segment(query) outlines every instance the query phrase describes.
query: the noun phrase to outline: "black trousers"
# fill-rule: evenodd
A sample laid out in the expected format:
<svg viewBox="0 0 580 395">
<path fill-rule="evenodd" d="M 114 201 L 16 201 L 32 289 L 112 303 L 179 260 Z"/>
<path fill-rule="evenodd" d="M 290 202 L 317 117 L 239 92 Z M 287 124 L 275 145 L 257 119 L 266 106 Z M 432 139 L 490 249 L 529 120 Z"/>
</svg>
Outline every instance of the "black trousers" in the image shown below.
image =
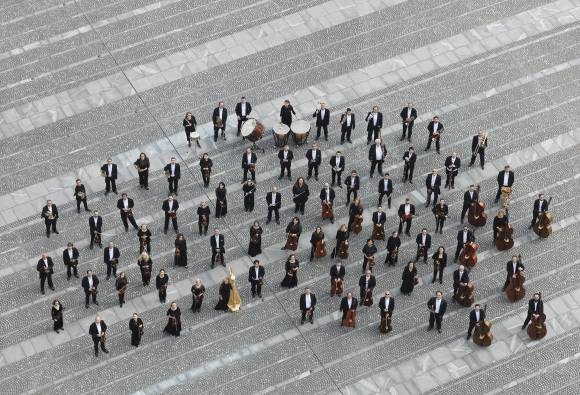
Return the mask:
<svg viewBox="0 0 580 395">
<path fill-rule="evenodd" d="M 455 255 L 455 260 L 457 260 L 462 249 L 464 244 L 461 242 L 457 244 Z"/>
<path fill-rule="evenodd" d="M 273 212 L 274 212 L 276 221 L 279 221 L 279 209 L 275 206 L 269 206 L 268 209 L 268 218 L 267 216 L 268 221 L 271 221 L 272 213 Z"/>
<path fill-rule="evenodd" d="M 210 172 L 207 173 L 207 174 L 202 171 L 202 179 L 205 187 L 208 187 L 210 183 Z"/>
<path fill-rule="evenodd" d="M 446 172 L 446 187 L 451 186 L 451 188 L 454 188 L 454 180 L 457 174 L 456 174 L 453 172 Z"/>
<path fill-rule="evenodd" d="M 404 122 L 402 124 L 402 135 L 401 139 L 404 139 L 406 136 L 406 134 L 409 141 L 410 141 L 412 136 L 412 131 L 414 123 L 415 122 L 409 122 L 408 124 Z"/>
<path fill-rule="evenodd" d="M 255 168 L 253 171 L 249 166 L 248 168 L 247 166 L 243 168 L 243 181 L 245 182 L 247 179 L 247 175 L 248 171 L 250 172 L 252 180 L 253 181 L 255 182 Z"/>
<path fill-rule="evenodd" d="M 347 188 L 347 200 L 346 204 L 350 203 L 351 192 L 353 195 L 353 200 L 356 200 L 357 196 L 357 190 L 355 189 L 351 189 L 348 185 Z"/>
<path fill-rule="evenodd" d="M 91 292 L 85 290 L 85 306 L 88 306 L 89 304 L 89 300 L 92 294 L 92 300 L 95 305 L 97 302 L 97 295 L 95 291 L 95 293 L 91 293 Z"/>
<path fill-rule="evenodd" d="M 532 316 L 532 314 L 527 314 L 526 319 L 525 318 L 523 325 L 521 326 L 526 327 L 528 325 L 531 320 Z"/>
<path fill-rule="evenodd" d="M 77 265 L 67 265 L 67 279 L 70 279 L 73 272 L 75 277 L 78 277 L 78 270 Z"/>
<path fill-rule="evenodd" d="M 480 161 L 480 166 L 483 168 L 485 164 L 485 152 L 484 150 L 480 150 L 478 154 L 476 153 L 472 153 L 470 164 L 471 167 L 475 162 L 477 157 L 477 155 L 479 155 Z"/>
<path fill-rule="evenodd" d="M 106 192 L 110 192 L 111 190 L 115 193 L 117 192 L 116 185 L 116 180 L 112 178 L 108 177 L 105 177 L 106 191 Z"/>
<path fill-rule="evenodd" d="M 45 219 L 45 223 L 46 231 L 47 234 L 51 234 L 50 233 L 52 227 L 52 232 L 57 232 L 56 225 L 57 219 L 49 220 L 50 219 Z"/>
<path fill-rule="evenodd" d="M 260 281 L 255 280 L 251 281 L 251 292 L 253 296 L 257 294 L 257 295 L 261 297 L 262 286 L 262 282 Z"/>
<path fill-rule="evenodd" d="M 94 244 L 96 235 L 97 233 L 101 233 L 102 231 L 101 229 L 97 229 L 94 231 L 90 231 L 90 248 L 92 248 Z M 100 244 L 99 242 L 99 246 L 102 246 L 102 240 Z"/>
<path fill-rule="evenodd" d="M 167 290 L 166 287 L 160 287 L 158 291 L 158 294 L 160 302 L 165 303 L 166 298 L 167 294 Z"/>
<path fill-rule="evenodd" d="M 80 211 L 80 207 L 81 203 L 83 204 L 86 211 L 89 211 L 88 207 L 87 200 L 86 198 L 82 199 L 77 199 L 76 201 L 77 211 Z"/>
<path fill-rule="evenodd" d="M 441 284 L 442 284 L 443 270 L 445 270 L 441 266 L 438 270 L 434 267 L 433 273 L 433 277 L 432 282 L 435 282 L 438 276 L 439 282 Z"/>
<path fill-rule="evenodd" d="M 165 233 L 168 229 L 170 218 L 174 229 L 177 233 L 178 229 L 178 227 L 177 218 L 171 218 L 171 216 L 167 213 L 165 213 L 164 229 Z"/>
<path fill-rule="evenodd" d="M 237 135 L 238 137 L 241 133 L 241 129 L 242 125 L 247 119 L 247 117 L 246 116 L 242 116 L 238 119 L 237 124 Z"/>
<path fill-rule="evenodd" d="M 281 162 L 280 165 L 280 177 L 284 177 L 284 172 L 286 171 L 289 178 L 291 177 L 291 162 L 287 161 L 288 162 Z"/>
<path fill-rule="evenodd" d="M 409 219 L 405 221 L 400 221 L 399 224 L 398 233 L 401 234 L 403 229 L 403 225 L 405 222 L 406 226 L 405 229 L 405 233 L 408 234 L 410 233 L 410 229 L 412 224 L 412 219 Z"/>
<path fill-rule="evenodd" d="M 124 226 L 127 231 L 128 227 L 128 222 L 130 222 L 133 227 L 137 230 L 138 230 L 138 227 L 134 217 L 134 215 L 130 215 L 130 216 L 123 212 L 121 212 L 121 218 Z"/>
<path fill-rule="evenodd" d="M 244 197 L 244 206 L 245 210 L 250 212 L 254 210 L 254 193 L 250 193 L 249 195 L 245 196 Z"/>
<path fill-rule="evenodd" d="M 306 315 L 308 310 L 302 310 L 301 315 L 301 321 L 305 321 L 306 319 Z M 311 312 L 309 320 L 312 321 L 313 321 L 313 318 L 314 308 L 311 308 Z"/>
<path fill-rule="evenodd" d="M 466 214 L 468 211 L 470 207 L 471 203 L 466 204 L 464 203 L 462 208 L 461 217 L 461 222 L 463 222 Z"/>
<path fill-rule="evenodd" d="M 102 344 L 99 337 L 93 337 L 95 355 L 98 355 L 99 347 L 99 343 L 100 345 L 100 347 L 103 351 L 107 349 L 103 343 Z"/>
<path fill-rule="evenodd" d="M 335 184 L 335 183 L 339 186 L 340 186 L 342 181 L 341 178 L 342 171 L 338 171 L 338 172 L 333 169 L 331 170 L 332 178 L 332 186 L 336 185 Z"/>
<path fill-rule="evenodd" d="M 381 161 L 371 160 L 370 176 L 372 177 L 374 175 L 375 167 L 376 167 L 378 171 L 381 176 L 383 175 L 382 164 L 383 166 L 383 161 Z"/>
<path fill-rule="evenodd" d="M 441 329 L 442 317 L 440 314 L 437 314 L 433 312 L 430 312 L 429 323 L 429 327 L 432 328 L 433 328 L 434 324 L 436 324 L 436 328 L 439 330 Z"/>
<path fill-rule="evenodd" d="M 218 133 L 220 129 L 221 129 L 222 133 L 221 133 L 223 137 L 225 134 L 225 125 L 221 128 L 218 128 L 214 126 L 214 142 L 217 142 L 218 137 Z"/>
<path fill-rule="evenodd" d="M 321 127 L 324 131 L 324 136 L 326 140 L 328 137 L 328 126 L 326 125 L 320 125 L 322 126 L 317 126 L 317 133 L 316 137 L 317 139 L 320 137 L 321 133 Z"/>
<path fill-rule="evenodd" d="M 389 253 L 387 253 L 387 255 L 385 259 L 385 264 L 390 265 L 388 266 L 392 265 L 394 266 L 397 262 L 398 261 L 398 257 L 397 255 L 393 256 Z"/>
<path fill-rule="evenodd" d="M 431 203 L 432 202 L 434 206 L 437 203 L 439 195 L 439 190 L 437 189 L 432 189 L 430 193 L 428 189 L 427 192 L 427 198 L 426 203 L 427 205 Z M 433 200 L 431 200 L 431 196 L 433 196 Z"/>
<path fill-rule="evenodd" d="M 413 165 L 409 165 L 405 164 L 404 169 L 403 182 L 406 182 L 408 179 L 411 183 L 412 182 L 414 170 L 414 163 Z"/>
<path fill-rule="evenodd" d="M 440 150 L 440 137 L 436 137 L 435 140 L 435 144 L 437 152 L 441 151 Z M 430 134 L 428 140 L 427 147 L 426 145 L 426 150 L 430 149 L 431 145 L 433 141 L 432 138 L 432 134 Z"/>
<path fill-rule="evenodd" d="M 308 177 L 311 177 L 313 169 L 314 169 L 315 178 L 316 177 L 318 177 L 318 170 L 319 166 L 318 164 L 314 162 L 315 163 L 308 163 Z"/>
<path fill-rule="evenodd" d="M 107 279 L 110 278 L 111 274 L 112 274 L 115 278 L 117 274 L 117 268 L 113 266 L 111 262 L 107 263 L 106 262 L 107 270 Z"/>
<path fill-rule="evenodd" d="M 52 279 L 52 274 L 50 273 L 46 273 L 40 272 L 40 287 L 42 292 L 44 292 L 45 288 L 45 282 L 49 282 L 48 283 L 49 288 L 54 288 L 53 282 Z"/>
<path fill-rule="evenodd" d="M 169 193 L 173 193 L 177 194 L 178 190 L 178 185 L 179 179 L 176 177 L 169 177 L 168 179 L 169 189 Z"/>
<path fill-rule="evenodd" d="M 221 252 L 213 250 L 212 253 L 211 264 L 212 268 L 214 267 L 216 260 L 216 256 L 218 260 L 219 259 L 222 266 L 225 266 L 224 259 L 224 254 Z"/>
<path fill-rule="evenodd" d="M 367 143 L 368 143 L 379 138 L 380 130 L 380 128 L 376 126 L 369 129 L 367 129 Z"/>
<path fill-rule="evenodd" d="M 444 218 L 435 217 L 436 219 L 436 231 L 435 229 L 436 233 L 438 229 L 442 231 L 443 229 L 444 224 L 446 219 Z"/>
<path fill-rule="evenodd" d="M 381 194 L 380 192 L 378 203 L 379 206 L 382 206 L 383 196 L 385 196 L 386 194 L 387 198 L 388 207 L 390 210 L 391 206 L 391 194 L 389 194 L 386 192 L 382 192 Z"/>
<path fill-rule="evenodd" d="M 148 186 L 148 170 L 144 171 L 140 171 L 138 172 L 139 178 L 139 182 L 140 186 L 147 188 Z"/>
<path fill-rule="evenodd" d="M 202 233 L 206 234 L 208 229 L 208 225 L 204 225 L 200 222 L 202 221 L 198 221 L 198 225 L 199 235 L 202 235 Z"/>
<path fill-rule="evenodd" d="M 472 322 L 470 321 L 468 328 L 468 329 L 467 333 L 470 338 L 472 334 L 475 327 L 477 323 L 478 322 Z"/>
<path fill-rule="evenodd" d="M 303 214 L 304 214 L 305 206 L 306 201 L 304 200 L 296 200 L 295 203 L 295 213 L 299 211 Z"/>
<path fill-rule="evenodd" d="M 120 305 L 124 304 L 125 302 L 125 294 L 123 293 L 119 293 L 118 296 L 119 301 Z"/>
<path fill-rule="evenodd" d="M 350 127 L 343 127 L 341 131 L 341 143 L 344 143 L 346 136 L 346 141 L 351 141 L 351 134 L 352 128 Z"/>
</svg>

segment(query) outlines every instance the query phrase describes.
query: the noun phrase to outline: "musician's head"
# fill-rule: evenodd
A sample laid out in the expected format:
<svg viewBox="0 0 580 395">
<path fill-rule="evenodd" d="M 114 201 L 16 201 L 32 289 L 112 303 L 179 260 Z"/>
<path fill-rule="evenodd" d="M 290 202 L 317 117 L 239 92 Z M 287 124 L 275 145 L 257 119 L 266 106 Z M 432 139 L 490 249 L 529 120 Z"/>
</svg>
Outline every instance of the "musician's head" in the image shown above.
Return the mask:
<svg viewBox="0 0 580 395">
<path fill-rule="evenodd" d="M 414 104 L 410 101 L 408 101 L 407 104 L 408 107 L 412 107 L 413 105 Z"/>
<path fill-rule="evenodd" d="M 438 252 L 441 253 L 445 252 L 445 248 L 443 246 L 439 246 L 438 248 Z"/>
<path fill-rule="evenodd" d="M 322 232 L 322 230 L 320 226 L 318 226 L 315 228 L 315 232 L 318 233 Z"/>
<path fill-rule="evenodd" d="M 392 234 L 392 237 L 397 237 L 398 236 L 398 232 L 396 231 L 395 230 Z"/>
<path fill-rule="evenodd" d="M 68 242 L 67 244 L 67 248 L 71 249 L 73 247 L 73 243 L 72 242 Z"/>
<path fill-rule="evenodd" d="M 371 246 L 375 243 L 374 242 L 372 238 L 368 238 L 370 239 L 367 239 L 367 245 Z"/>
<path fill-rule="evenodd" d="M 224 107 L 224 103 L 225 102 L 221 101 L 218 103 L 218 107 L 223 108 Z"/>
<path fill-rule="evenodd" d="M 342 265 L 342 261 L 341 260 L 337 260 L 336 262 L 336 266 L 341 266 Z"/>
<path fill-rule="evenodd" d="M 254 221 L 253 226 L 256 228 L 258 228 L 260 225 L 258 221 Z"/>
<path fill-rule="evenodd" d="M 121 195 L 121 196 L 123 199 L 127 199 L 128 196 L 127 193 L 123 192 Z"/>
<path fill-rule="evenodd" d="M 440 121 L 439 120 L 439 118 L 440 117 L 437 116 L 433 117 L 433 121 L 436 122 Z"/>
<path fill-rule="evenodd" d="M 440 204 L 443 205 L 445 204 L 445 200 L 444 199 L 440 199 Z"/>
<path fill-rule="evenodd" d="M 76 179 L 75 181 L 77 185 L 80 185 L 81 184 L 81 180 L 80 179 Z"/>
<path fill-rule="evenodd" d="M 406 204 L 409 204 L 410 202 L 410 198 L 406 198 L 405 201 Z"/>
<path fill-rule="evenodd" d="M 538 196 L 540 200 L 544 200 L 544 196 L 546 196 L 542 193 L 541 192 Z"/>
<path fill-rule="evenodd" d="M 308 287 L 307 286 L 304 290 L 305 294 L 310 294 L 311 292 L 310 288 Z"/>
<path fill-rule="evenodd" d="M 106 162 L 107 162 L 108 165 L 112 164 L 112 162 L 113 162 L 111 158 L 108 158 Z"/>
<path fill-rule="evenodd" d="M 321 109 L 324 109 L 326 107 L 326 103 L 324 102 L 320 102 Z"/>
<path fill-rule="evenodd" d="M 203 209 L 204 208 L 207 206 L 207 202 L 206 201 L 202 201 L 200 205 Z"/>
<path fill-rule="evenodd" d="M 357 176 L 357 172 L 356 170 L 352 170 L 351 172 L 351 176 L 353 177 Z"/>
<path fill-rule="evenodd" d="M 425 235 L 427 234 L 427 229 L 425 228 L 422 229 L 422 234 Z"/>
<path fill-rule="evenodd" d="M 459 265 L 459 271 L 461 272 L 465 270 L 465 269 L 464 265 Z"/>
<path fill-rule="evenodd" d="M 504 170 L 507 171 L 511 170 L 510 169 L 510 167 L 511 166 L 508 165 L 504 166 Z"/>
<path fill-rule="evenodd" d="M 52 205 L 52 201 L 51 200 L 47 200 L 47 206 L 48 206 Z"/>
<path fill-rule="evenodd" d="M 146 224 L 142 224 L 141 227 L 140 227 L 142 231 L 146 231 L 147 230 L 147 226 Z"/>
<path fill-rule="evenodd" d="M 188 112 L 190 111 L 186 112 L 185 116 L 186 118 L 190 118 L 192 116 L 192 112 Z"/>
<path fill-rule="evenodd" d="M 147 261 L 148 259 L 149 261 L 149 256 L 147 252 L 143 251 L 145 252 L 141 253 L 141 260 Z"/>
<path fill-rule="evenodd" d="M 119 274 L 119 278 L 124 278 L 125 277 L 125 273 L 124 272 L 120 272 Z"/>
<path fill-rule="evenodd" d="M 284 106 L 286 106 L 290 105 L 290 101 L 287 99 L 285 100 L 284 101 Z"/>
<path fill-rule="evenodd" d="M 346 111 L 347 114 L 350 115 L 352 110 L 350 109 L 352 108 L 347 108 Z"/>
<path fill-rule="evenodd" d="M 370 277 L 372 273 L 371 270 L 367 269 L 365 273 L 366 275 L 366 277 Z"/>
<path fill-rule="evenodd" d="M 169 194 L 168 197 L 168 201 L 172 202 L 174 198 L 172 194 Z"/>
<path fill-rule="evenodd" d="M 113 248 L 114 244 L 113 241 L 109 241 L 108 243 L 108 247 L 111 248 Z"/>
<path fill-rule="evenodd" d="M 386 291 L 384 294 L 386 298 L 389 298 L 391 295 L 390 291 Z"/>
<path fill-rule="evenodd" d="M 254 259 L 254 266 L 257 267 L 260 265 L 260 261 L 256 259 L 255 261 Z"/>
<path fill-rule="evenodd" d="M 289 150 L 289 146 L 287 145 L 285 145 L 284 148 L 285 151 L 288 151 Z"/>
<path fill-rule="evenodd" d="M 457 155 L 458 154 L 454 151 L 453 153 L 452 151 L 452 157 L 456 157 Z"/>
<path fill-rule="evenodd" d="M 407 266 L 410 270 L 411 269 L 413 268 L 415 264 L 414 261 L 410 260 L 410 262 L 409 260 Z"/>
<path fill-rule="evenodd" d="M 409 150 L 411 153 L 414 152 L 414 146 L 411 146 L 410 145 Z"/>
<path fill-rule="evenodd" d="M 135 320 L 137 320 L 139 317 L 137 313 L 135 313 L 137 312 L 133 313 L 132 318 Z"/>
<path fill-rule="evenodd" d="M 540 294 L 539 292 L 535 292 L 533 296 L 536 301 L 540 299 Z"/>
<path fill-rule="evenodd" d="M 98 315 L 96 315 L 95 318 L 95 323 L 100 324 L 101 320 L 101 317 Z"/>
<path fill-rule="evenodd" d="M 171 310 L 175 310 L 177 309 L 177 305 L 176 302 L 172 302 L 170 306 Z"/>
<path fill-rule="evenodd" d="M 207 153 L 203 153 L 202 157 L 204 158 L 202 159 L 208 159 L 209 157 L 208 153 L 206 152 Z"/>
<path fill-rule="evenodd" d="M 378 145 L 381 143 L 381 140 L 377 138 L 376 140 L 375 138 L 375 144 Z"/>
<path fill-rule="evenodd" d="M 475 190 L 475 186 L 474 185 L 470 185 L 469 188 L 470 191 L 474 191 Z"/>
<path fill-rule="evenodd" d="M 352 299 L 353 294 L 351 293 L 353 292 L 348 292 L 346 296 L 347 296 L 347 299 Z"/>
<path fill-rule="evenodd" d="M 436 298 L 440 300 L 442 299 L 443 295 L 444 294 L 440 291 L 436 291 Z"/>
<path fill-rule="evenodd" d="M 45 252 L 41 254 L 42 258 L 43 260 L 44 258 L 44 260 L 48 258 L 48 254 L 49 253 Z"/>
<path fill-rule="evenodd" d="M 298 217 L 293 217 L 292 222 L 296 224 L 298 224 L 300 221 Z"/>
<path fill-rule="evenodd" d="M 432 174 L 435 175 L 437 174 L 437 169 L 435 168 L 432 169 Z"/>
<path fill-rule="evenodd" d="M 218 185 L 218 188 L 221 189 L 225 189 L 225 185 L 224 182 L 220 182 Z"/>
<path fill-rule="evenodd" d="M 388 180 L 389 178 L 389 173 L 385 173 L 383 177 L 384 177 L 385 180 Z"/>
<path fill-rule="evenodd" d="M 252 153 L 252 149 L 248 147 L 246 150 L 247 155 L 248 154 L 251 154 Z"/>
<path fill-rule="evenodd" d="M 341 155 L 341 151 L 336 151 L 336 156 L 340 156 Z"/>
<path fill-rule="evenodd" d="M 277 193 L 277 188 L 274 184 L 271 189 L 271 191 L 275 193 L 276 191 Z"/>
<path fill-rule="evenodd" d="M 214 228 L 213 232 L 215 236 L 219 235 L 219 230 L 218 228 Z"/>
<path fill-rule="evenodd" d="M 478 311 L 480 310 L 480 304 L 475 304 L 474 307 L 475 310 Z"/>
<path fill-rule="evenodd" d="M 246 102 L 246 97 L 244 96 L 241 97 L 241 102 L 244 103 Z"/>
<path fill-rule="evenodd" d="M 516 255 L 512 255 L 512 262 L 516 263 L 518 260 L 518 256 Z"/>
<path fill-rule="evenodd" d="M 382 214 L 383 210 L 382 206 L 380 206 L 377 208 L 378 212 L 381 212 Z"/>
<path fill-rule="evenodd" d="M 376 105 L 372 107 L 372 111 L 374 112 L 378 112 L 379 111 L 379 107 Z"/>
<path fill-rule="evenodd" d="M 178 233 L 176 236 L 176 239 L 179 240 L 184 240 L 184 235 L 182 233 Z"/>
<path fill-rule="evenodd" d="M 176 162 L 176 158 L 175 157 L 171 157 L 170 162 L 171 160 L 171 164 L 175 164 Z"/>
<path fill-rule="evenodd" d="M 330 187 L 329 183 L 325 183 L 324 186 L 325 189 L 329 189 Z"/>
<path fill-rule="evenodd" d="M 93 216 L 96 217 L 98 217 L 99 213 L 98 210 L 94 210 L 93 212 Z"/>
<path fill-rule="evenodd" d="M 145 153 L 141 152 L 139 156 L 139 158 L 143 160 L 144 159 L 146 158 L 146 154 Z"/>
<path fill-rule="evenodd" d="M 313 143 L 311 147 L 313 148 L 311 149 L 317 149 L 317 144 L 315 143 Z"/>
<path fill-rule="evenodd" d="M 86 276 L 89 277 L 93 276 L 92 275 L 92 271 L 91 270 L 87 270 L 86 272 Z"/>
<path fill-rule="evenodd" d="M 162 268 L 159 272 L 159 276 L 162 277 L 166 276 L 165 275 L 165 270 L 163 269 Z"/>
</svg>

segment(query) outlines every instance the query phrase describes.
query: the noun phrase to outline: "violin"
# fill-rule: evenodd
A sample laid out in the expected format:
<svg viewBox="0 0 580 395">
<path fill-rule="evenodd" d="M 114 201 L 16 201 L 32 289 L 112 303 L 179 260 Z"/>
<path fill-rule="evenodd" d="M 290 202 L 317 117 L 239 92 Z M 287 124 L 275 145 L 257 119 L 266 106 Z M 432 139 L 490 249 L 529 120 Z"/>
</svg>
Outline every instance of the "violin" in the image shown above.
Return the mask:
<svg viewBox="0 0 580 395">
<path fill-rule="evenodd" d="M 354 217 L 352 224 L 352 230 L 355 234 L 359 234 L 362 230 L 362 226 L 363 218 L 362 214 L 356 214 Z"/>
<path fill-rule="evenodd" d="M 475 286 L 473 282 L 470 282 L 466 285 L 462 285 L 460 284 L 458 292 L 456 296 L 456 301 L 460 304 L 465 307 L 470 307 L 474 302 L 474 292 Z"/>
<path fill-rule="evenodd" d="M 364 306 L 368 307 L 373 305 L 373 293 L 372 289 L 366 289 L 365 295 L 363 303 Z"/>
<path fill-rule="evenodd" d="M 518 270 L 514 277 L 511 278 L 508 287 L 505 292 L 506 292 L 506 296 L 510 301 L 514 302 L 522 299 L 525 297 L 526 291 L 524 284 L 525 280 L 525 275 L 522 270 Z M 518 260 L 521 264 L 521 255 L 519 255 Z"/>
<path fill-rule="evenodd" d="M 470 205 L 468 215 L 468 223 L 475 227 L 480 227 L 485 225 L 487 220 L 487 215 L 485 212 L 486 205 L 483 201 L 479 200 L 479 196 L 480 186 L 478 185 L 476 190 L 478 194 L 478 201 Z"/>
<path fill-rule="evenodd" d="M 330 219 L 334 217 L 333 212 L 333 208 L 332 203 L 322 202 L 322 219 Z"/>
<path fill-rule="evenodd" d="M 542 212 L 538 214 L 537 220 L 533 227 L 534 232 L 541 238 L 548 238 L 552 233 L 552 214 L 550 210 L 546 212 Z M 552 196 L 548 200 L 547 205 L 551 204 Z"/>
<path fill-rule="evenodd" d="M 385 236 L 383 224 L 374 224 L 372 235 L 372 239 L 375 240 L 384 240 L 385 238 Z"/>
<path fill-rule="evenodd" d="M 545 322 L 546 317 L 544 313 L 539 315 L 532 315 L 531 322 L 527 329 L 528 336 L 533 340 L 537 340 L 541 339 L 546 336 L 547 332 L 547 328 Z"/>
<path fill-rule="evenodd" d="M 317 258 L 321 258 L 326 256 L 327 254 L 326 248 L 325 247 L 326 245 L 323 239 L 316 241 L 315 248 L 315 257 Z"/>
<path fill-rule="evenodd" d="M 491 332 L 492 323 L 488 320 L 484 320 L 477 323 L 474 331 L 473 342 L 479 346 L 484 347 L 488 347 L 492 343 L 493 339 L 493 335 Z M 483 311 L 486 312 L 487 305 L 485 305 Z"/>
<path fill-rule="evenodd" d="M 337 247 L 338 252 L 337 254 L 340 259 L 347 259 L 349 255 L 348 248 L 349 250 L 349 247 L 348 240 L 344 240 L 346 241 L 339 242 L 338 249 Z"/>
<path fill-rule="evenodd" d="M 498 237 L 495 241 L 496 248 L 501 251 L 508 250 L 512 248 L 514 244 L 513 237 L 513 227 L 509 223 L 505 223 L 507 224 L 501 226 L 501 230 L 499 232 Z"/>
<path fill-rule="evenodd" d="M 464 246 L 459 257 L 461 264 L 471 269 L 475 266 L 478 260 L 477 254 L 478 244 L 474 242 L 469 242 L 464 244 Z"/>
</svg>

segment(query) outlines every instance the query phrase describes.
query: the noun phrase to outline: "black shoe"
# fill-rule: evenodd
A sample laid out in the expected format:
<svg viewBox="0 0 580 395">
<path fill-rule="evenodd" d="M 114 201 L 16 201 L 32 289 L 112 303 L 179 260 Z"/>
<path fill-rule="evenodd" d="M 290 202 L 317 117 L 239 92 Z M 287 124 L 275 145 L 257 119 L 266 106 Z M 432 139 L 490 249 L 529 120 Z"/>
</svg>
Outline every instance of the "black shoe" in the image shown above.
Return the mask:
<svg viewBox="0 0 580 395">
<path fill-rule="evenodd" d="M 188 141 L 188 147 L 191 147 L 191 143 L 192 142 Z"/>
<path fill-rule="evenodd" d="M 96 301 L 93 303 L 98 306 L 100 304 Z"/>
<path fill-rule="evenodd" d="M 48 231 L 46 234 L 47 239 L 48 238 L 50 238 L 50 234 Z"/>
<path fill-rule="evenodd" d="M 428 327 L 426 331 L 430 331 L 434 328 L 430 326 L 431 327 Z"/>
<path fill-rule="evenodd" d="M 288 180 L 291 181 L 292 181 L 292 177 L 290 176 L 288 176 Z"/>
<path fill-rule="evenodd" d="M 220 264 L 224 267 L 226 267 L 225 263 L 223 262 Z"/>
<path fill-rule="evenodd" d="M 94 354 L 96 358 L 97 356 L 98 358 L 98 353 L 96 350 Z"/>
<path fill-rule="evenodd" d="M 352 141 L 350 139 L 346 141 L 348 141 L 348 142 L 352 144 Z"/>
<path fill-rule="evenodd" d="M 526 324 L 522 325 L 521 330 L 525 330 L 526 329 L 526 325 L 524 325 Z"/>
<path fill-rule="evenodd" d="M 313 324 L 313 319 L 310 319 L 310 323 Z"/>
<path fill-rule="evenodd" d="M 105 191 L 104 195 L 105 193 L 105 196 L 109 194 L 107 193 L 111 193 L 109 191 Z"/>
<path fill-rule="evenodd" d="M 278 180 L 282 180 L 283 176 L 279 176 L 278 179 Z"/>
<path fill-rule="evenodd" d="M 342 189 L 343 188 L 341 184 L 336 185 L 339 186 L 337 187 Z"/>
<path fill-rule="evenodd" d="M 106 280 L 109 280 L 110 278 L 109 274 L 107 277 L 106 275 Z"/>
<path fill-rule="evenodd" d="M 424 151 L 428 151 L 429 149 L 430 148 L 425 148 Z"/>
<path fill-rule="evenodd" d="M 253 292 L 252 297 L 252 298 L 256 298 L 254 297 L 256 296 Z"/>
<path fill-rule="evenodd" d="M 45 291 L 43 290 L 41 290 L 41 294 L 44 295 L 45 295 Z"/>
<path fill-rule="evenodd" d="M 442 334 L 441 329 L 437 329 L 438 333 L 440 333 L 441 335 L 441 332 Z"/>
<path fill-rule="evenodd" d="M 269 218 L 266 222 L 266 225 L 270 223 L 271 221 Z"/>
<path fill-rule="evenodd" d="M 128 232 L 128 227 L 125 227 L 125 232 Z"/>
<path fill-rule="evenodd" d="M 165 236 L 167 233 L 167 229 L 165 229 L 164 232 Z"/>
<path fill-rule="evenodd" d="M 307 176 L 307 180 L 310 180 L 311 178 L 311 176 Z"/>
<path fill-rule="evenodd" d="M 435 151 L 438 153 L 436 154 L 441 154 L 439 150 Z"/>
<path fill-rule="evenodd" d="M 51 290 L 54 291 L 55 291 L 55 288 L 54 287 L 50 287 Z"/>
<path fill-rule="evenodd" d="M 108 354 L 110 352 L 105 348 L 102 349 L 103 352 Z"/>
<path fill-rule="evenodd" d="M 304 320 L 301 320 L 301 325 L 305 324 L 304 323 Z"/>
<path fill-rule="evenodd" d="M 402 136 L 400 139 L 400 141 L 403 141 L 405 138 L 405 136 Z"/>
<path fill-rule="evenodd" d="M 314 177 L 317 182 L 318 180 L 318 176 L 316 176 Z"/>
<path fill-rule="evenodd" d="M 468 340 L 472 337 L 471 336 L 469 333 L 466 337 L 466 340 Z"/>
<path fill-rule="evenodd" d="M 88 309 L 89 307 L 88 303 L 87 305 L 86 303 L 85 308 Z"/>
</svg>

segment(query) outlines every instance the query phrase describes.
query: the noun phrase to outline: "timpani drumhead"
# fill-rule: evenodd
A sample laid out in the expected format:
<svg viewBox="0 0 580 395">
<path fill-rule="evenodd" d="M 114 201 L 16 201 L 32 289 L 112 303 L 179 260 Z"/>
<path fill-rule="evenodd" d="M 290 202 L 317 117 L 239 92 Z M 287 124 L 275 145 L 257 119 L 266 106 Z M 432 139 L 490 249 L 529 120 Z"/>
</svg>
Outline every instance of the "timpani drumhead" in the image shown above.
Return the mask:
<svg viewBox="0 0 580 395">
<path fill-rule="evenodd" d="M 278 135 L 285 135 L 289 133 L 290 129 L 291 128 L 287 125 L 282 123 L 279 123 L 274 126 L 274 133 Z"/>
<path fill-rule="evenodd" d="M 251 134 L 252 134 L 255 128 L 257 123 L 256 119 L 250 118 L 243 122 L 241 129 L 241 133 L 243 137 L 247 137 Z"/>
<path fill-rule="evenodd" d="M 293 122 L 292 121 L 291 129 L 294 134 L 305 134 L 309 132 L 311 127 L 310 123 L 304 120 L 298 120 Z"/>
</svg>

